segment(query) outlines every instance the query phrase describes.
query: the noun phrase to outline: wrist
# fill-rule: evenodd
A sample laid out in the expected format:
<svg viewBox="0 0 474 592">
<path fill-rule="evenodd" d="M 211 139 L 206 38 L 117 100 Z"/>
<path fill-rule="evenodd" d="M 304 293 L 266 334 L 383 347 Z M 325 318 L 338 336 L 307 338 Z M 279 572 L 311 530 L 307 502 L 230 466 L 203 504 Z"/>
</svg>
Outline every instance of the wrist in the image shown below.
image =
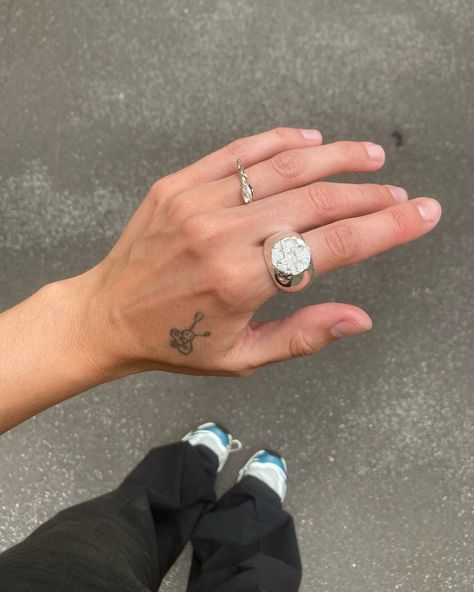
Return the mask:
<svg viewBox="0 0 474 592">
<path fill-rule="evenodd" d="M 65 349 L 70 352 L 74 374 L 90 385 L 86 388 L 117 379 L 130 373 L 126 360 L 120 358 L 115 351 L 113 343 L 115 338 L 110 321 L 108 312 L 100 307 L 101 276 L 99 267 L 95 267 L 83 274 L 48 284 L 43 289 L 52 306 L 56 308 L 58 318 L 67 325 Z"/>
<path fill-rule="evenodd" d="M 0 315 L 0 385 L 0 433 L 53 405 L 102 383 L 113 380 L 130 372 L 115 359 L 104 335 L 106 335 L 94 308 L 98 277 L 94 271 L 76 277 L 48 284 L 22 302 Z"/>
</svg>

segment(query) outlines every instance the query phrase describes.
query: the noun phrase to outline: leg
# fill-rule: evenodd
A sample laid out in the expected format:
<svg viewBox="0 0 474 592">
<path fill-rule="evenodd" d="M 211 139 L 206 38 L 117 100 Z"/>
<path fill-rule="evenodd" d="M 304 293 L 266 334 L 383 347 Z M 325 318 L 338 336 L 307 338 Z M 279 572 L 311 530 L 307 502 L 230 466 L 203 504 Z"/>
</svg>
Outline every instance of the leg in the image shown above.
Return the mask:
<svg viewBox="0 0 474 592">
<path fill-rule="evenodd" d="M 179 555 L 201 515 L 215 500 L 213 485 L 218 466 L 217 456 L 208 448 L 201 446 L 191 446 L 187 441 L 152 449 L 116 490 L 62 511 L 36 530 L 22 542 L 0 555 L 0 589 L 4 592 L 53 592 L 65 590 L 69 592 L 135 592 L 156 591 L 166 572 Z"/>
<path fill-rule="evenodd" d="M 291 516 L 283 510 L 280 498 L 266 483 L 253 476 L 246 476 L 218 501 L 214 508 L 202 517 L 191 537 L 194 549 L 193 559 L 188 586 L 188 592 L 293 592 L 298 590 L 301 578 L 301 567 L 295 530 Z"/>
</svg>

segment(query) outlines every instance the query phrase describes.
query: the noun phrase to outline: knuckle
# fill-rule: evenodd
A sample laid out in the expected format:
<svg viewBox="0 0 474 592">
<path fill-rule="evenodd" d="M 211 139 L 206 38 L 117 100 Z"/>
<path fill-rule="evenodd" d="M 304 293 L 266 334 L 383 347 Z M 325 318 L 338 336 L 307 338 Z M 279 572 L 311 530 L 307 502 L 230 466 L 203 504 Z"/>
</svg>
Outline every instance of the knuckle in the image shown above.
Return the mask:
<svg viewBox="0 0 474 592">
<path fill-rule="evenodd" d="M 278 127 L 273 128 L 272 132 L 274 135 L 276 139 L 278 144 L 282 145 L 286 145 L 287 144 L 289 140 L 289 136 L 288 129 L 280 126 Z"/>
<path fill-rule="evenodd" d="M 245 161 L 247 160 L 248 150 L 248 141 L 244 138 L 239 138 L 234 140 L 227 145 L 227 150 L 230 154 L 233 159 L 237 159 L 239 158 Z"/>
<path fill-rule="evenodd" d="M 217 256 L 209 260 L 208 271 L 210 275 L 210 279 L 213 285 L 213 294 L 216 300 L 226 307 L 227 312 L 240 305 L 241 299 L 242 284 L 238 281 L 237 274 L 227 259 L 221 256 Z"/>
<path fill-rule="evenodd" d="M 148 194 L 148 198 L 152 200 L 156 206 L 160 206 L 164 201 L 165 194 L 162 188 L 161 179 L 152 184 Z"/>
<path fill-rule="evenodd" d="M 377 204 L 382 204 L 393 203 L 393 199 L 389 190 L 385 187 L 381 185 L 372 183 L 367 183 L 362 186 L 361 189 L 364 194 L 369 194 Z"/>
<path fill-rule="evenodd" d="M 300 332 L 297 332 L 291 336 L 289 346 L 289 353 L 292 358 L 301 357 L 310 355 L 314 353 L 314 349 L 310 343 L 305 335 Z"/>
<path fill-rule="evenodd" d="M 320 214 L 324 215 L 332 212 L 338 209 L 340 201 L 335 191 L 331 190 L 329 184 L 325 183 L 315 183 L 307 187 L 307 197 L 316 214 Z"/>
<path fill-rule="evenodd" d="M 185 193 L 175 196 L 168 204 L 168 218 L 172 221 L 180 221 L 188 219 L 198 210 L 195 198 Z"/>
<path fill-rule="evenodd" d="M 356 142 L 346 141 L 339 141 L 335 142 L 333 146 L 337 157 L 341 162 L 351 162 L 356 160 L 360 160 L 362 155 L 364 154 L 364 148 L 360 144 Z"/>
<path fill-rule="evenodd" d="M 195 249 L 200 250 L 209 248 L 211 244 L 221 237 L 221 229 L 215 218 L 207 214 L 195 214 L 184 219 L 181 228 L 182 235 L 188 246 Z"/>
<path fill-rule="evenodd" d="M 272 158 L 271 162 L 274 169 L 280 176 L 287 178 L 292 178 L 300 176 L 304 170 L 304 160 L 302 154 L 296 151 L 287 151 L 278 154 Z"/>
<path fill-rule="evenodd" d="M 172 173 L 161 178 L 156 181 L 152 186 L 152 192 L 158 196 L 167 196 L 171 194 L 175 191 L 177 179 L 176 174 Z"/>
<path fill-rule="evenodd" d="M 327 247 L 332 256 L 337 260 L 343 262 L 351 260 L 354 256 L 356 249 L 356 239 L 354 230 L 348 225 L 338 224 L 331 227 L 328 227 L 325 234 Z"/>
<path fill-rule="evenodd" d="M 395 207 L 387 211 L 388 216 L 392 231 L 397 235 L 405 235 L 409 232 L 410 226 L 410 221 L 405 211 L 400 208 Z"/>
</svg>

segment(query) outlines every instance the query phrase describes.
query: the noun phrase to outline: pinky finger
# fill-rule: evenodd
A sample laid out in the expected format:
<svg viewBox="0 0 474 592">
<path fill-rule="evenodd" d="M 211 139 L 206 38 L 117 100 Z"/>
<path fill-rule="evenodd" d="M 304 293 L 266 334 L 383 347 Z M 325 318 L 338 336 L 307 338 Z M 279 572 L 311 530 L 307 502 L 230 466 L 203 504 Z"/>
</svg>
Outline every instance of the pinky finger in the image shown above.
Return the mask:
<svg viewBox="0 0 474 592">
<path fill-rule="evenodd" d="M 313 354 L 317 352 L 332 342 L 342 337 L 360 333 L 370 330 L 372 326 L 372 322 L 370 318 L 362 309 L 348 304 L 336 303 L 326 303 L 306 307 L 298 310 L 290 315 L 279 319 L 261 322 L 251 321 L 248 326 L 248 330 L 234 350 L 234 356 L 238 350 L 238 365 L 242 369 L 241 375 L 250 374 L 259 367 L 272 363 Z"/>
</svg>

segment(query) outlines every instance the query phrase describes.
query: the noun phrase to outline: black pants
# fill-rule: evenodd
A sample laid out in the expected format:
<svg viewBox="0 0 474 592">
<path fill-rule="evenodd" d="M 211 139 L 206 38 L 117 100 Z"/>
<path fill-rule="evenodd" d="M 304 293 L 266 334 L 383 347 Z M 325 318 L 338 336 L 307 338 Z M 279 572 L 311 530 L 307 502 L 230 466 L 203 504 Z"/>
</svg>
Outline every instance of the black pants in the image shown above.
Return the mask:
<svg viewBox="0 0 474 592">
<path fill-rule="evenodd" d="M 298 590 L 301 576 L 299 553 L 292 518 L 282 509 L 279 497 L 266 484 L 251 476 L 245 477 L 217 502 L 213 486 L 217 469 L 217 456 L 206 447 L 181 442 L 152 449 L 116 490 L 62 511 L 37 529 L 23 541 L 0 555 L 0 592 L 143 592 L 156 591 L 166 573 L 180 554 L 188 540 L 192 541 L 194 551 L 187 590 L 191 592 L 292 592 Z"/>
</svg>

